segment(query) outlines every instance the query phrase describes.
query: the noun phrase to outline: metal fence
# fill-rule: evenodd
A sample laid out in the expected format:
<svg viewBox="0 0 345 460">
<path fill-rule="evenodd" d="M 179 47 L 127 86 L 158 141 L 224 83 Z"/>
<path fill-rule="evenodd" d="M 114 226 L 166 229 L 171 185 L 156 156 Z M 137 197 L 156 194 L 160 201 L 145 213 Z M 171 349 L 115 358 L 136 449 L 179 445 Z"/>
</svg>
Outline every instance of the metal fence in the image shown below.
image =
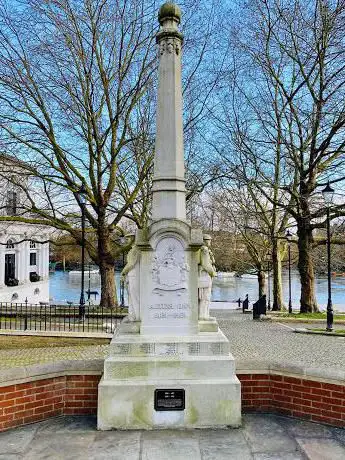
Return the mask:
<svg viewBox="0 0 345 460">
<path fill-rule="evenodd" d="M 15 303 L 0 303 L 0 329 L 7 330 L 36 331 L 97 332 L 113 332 L 117 327 L 125 314 L 123 308 L 105 309 L 99 306 L 86 305 L 82 308 L 78 305 L 63 305 L 41 304 Z"/>
</svg>

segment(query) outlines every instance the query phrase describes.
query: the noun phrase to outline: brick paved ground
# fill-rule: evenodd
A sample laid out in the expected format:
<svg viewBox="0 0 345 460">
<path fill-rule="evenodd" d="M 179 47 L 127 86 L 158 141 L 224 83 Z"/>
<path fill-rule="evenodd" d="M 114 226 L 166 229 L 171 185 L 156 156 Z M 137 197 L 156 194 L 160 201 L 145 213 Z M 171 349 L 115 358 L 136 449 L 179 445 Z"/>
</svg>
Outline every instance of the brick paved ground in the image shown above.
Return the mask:
<svg viewBox="0 0 345 460">
<path fill-rule="evenodd" d="M 297 334 L 292 331 L 294 325 L 290 323 L 285 325 L 279 323 L 254 321 L 249 313 L 245 315 L 237 311 L 213 310 L 212 314 L 217 317 L 221 328 L 230 341 L 232 353 L 237 360 L 243 361 L 247 360 L 270 361 L 275 363 L 305 365 L 311 367 L 345 369 L 345 337 L 329 337 L 318 335 L 311 335 Z M 107 354 L 107 345 L 92 346 L 5 350 L 0 351 L 0 369 L 64 360 L 102 359 Z M 304 325 L 298 324 L 298 328 Z"/>
<path fill-rule="evenodd" d="M 218 318 L 219 326 L 229 339 L 231 351 L 237 360 L 260 360 L 292 365 L 301 365 L 310 367 L 345 369 L 345 337 L 335 337 L 331 336 L 299 334 L 293 332 L 293 327 L 310 327 L 310 325 L 299 324 L 253 321 L 250 314 L 244 315 L 238 311 L 213 310 L 212 314 Z M 313 324 L 313 327 L 325 327 L 324 323 Z"/>
<path fill-rule="evenodd" d="M 24 349 L 4 350 L 0 352 L 0 369 L 4 369 L 14 367 L 18 367 L 64 360 L 83 360 L 104 358 L 107 352 L 108 345 L 97 345 L 95 346 L 62 347 L 46 348 Z"/>
</svg>

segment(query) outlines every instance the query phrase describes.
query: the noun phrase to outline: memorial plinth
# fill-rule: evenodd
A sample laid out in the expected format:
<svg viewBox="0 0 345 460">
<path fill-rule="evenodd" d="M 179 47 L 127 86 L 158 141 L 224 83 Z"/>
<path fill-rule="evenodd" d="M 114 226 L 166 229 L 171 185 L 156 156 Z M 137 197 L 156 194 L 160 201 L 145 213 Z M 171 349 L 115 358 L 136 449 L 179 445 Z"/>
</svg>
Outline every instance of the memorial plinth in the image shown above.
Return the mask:
<svg viewBox="0 0 345 460">
<path fill-rule="evenodd" d="M 129 300 L 129 313 L 112 339 L 109 355 L 105 361 L 104 374 L 99 386 L 98 417 L 98 428 L 102 430 L 117 429 L 143 429 L 189 427 L 212 427 L 239 426 L 241 422 L 241 406 L 240 383 L 235 374 L 234 359 L 230 352 L 228 340 L 219 329 L 216 320 L 210 317 L 208 312 L 214 266 L 208 238 L 200 230 L 191 228 L 186 219 L 182 109 L 181 70 L 181 49 L 183 37 L 178 29 L 181 13 L 177 6 L 169 2 L 161 7 L 159 14 L 160 30 L 157 36 L 159 51 L 159 80 L 155 161 L 154 166 L 152 220 L 148 228 L 137 232 L 134 246 L 130 252 L 124 272 L 127 281 Z"/>
</svg>

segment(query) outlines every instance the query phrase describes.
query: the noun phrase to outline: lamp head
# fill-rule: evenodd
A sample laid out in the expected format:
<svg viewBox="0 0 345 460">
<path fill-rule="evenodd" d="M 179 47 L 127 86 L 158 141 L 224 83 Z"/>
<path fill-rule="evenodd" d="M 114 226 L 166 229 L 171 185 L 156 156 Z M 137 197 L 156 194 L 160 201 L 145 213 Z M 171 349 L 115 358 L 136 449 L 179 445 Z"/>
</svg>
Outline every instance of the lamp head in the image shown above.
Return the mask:
<svg viewBox="0 0 345 460">
<path fill-rule="evenodd" d="M 329 180 L 326 186 L 322 191 L 322 194 L 325 202 L 327 206 L 331 206 L 333 204 L 334 190 L 330 185 Z"/>
<path fill-rule="evenodd" d="M 287 231 L 285 236 L 288 243 L 290 246 L 292 239 L 292 235 L 290 231 L 291 230 L 287 230 Z"/>
<path fill-rule="evenodd" d="M 79 194 L 81 203 L 85 204 L 87 195 L 87 190 L 84 183 L 83 182 L 80 188 L 79 187 L 78 194 Z"/>
</svg>

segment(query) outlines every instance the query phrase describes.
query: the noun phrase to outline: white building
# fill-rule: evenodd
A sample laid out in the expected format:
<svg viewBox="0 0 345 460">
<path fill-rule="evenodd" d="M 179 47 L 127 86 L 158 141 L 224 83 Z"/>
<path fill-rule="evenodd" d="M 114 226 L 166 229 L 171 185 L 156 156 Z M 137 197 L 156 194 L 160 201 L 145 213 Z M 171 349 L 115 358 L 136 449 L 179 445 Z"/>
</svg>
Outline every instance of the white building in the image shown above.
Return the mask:
<svg viewBox="0 0 345 460">
<path fill-rule="evenodd" d="M 18 222 L 0 221 L 0 302 L 9 302 L 22 303 L 26 301 L 30 303 L 49 302 L 49 241 L 49 231 L 47 227 Z M 25 214 L 24 205 L 25 197 L 23 191 L 14 184 L 19 177 L 23 186 L 23 181 L 27 180 L 20 170 L 20 162 L 8 155 L 0 154 L 0 216 L 14 217 Z M 11 172 L 11 180 L 6 179 Z"/>
</svg>

